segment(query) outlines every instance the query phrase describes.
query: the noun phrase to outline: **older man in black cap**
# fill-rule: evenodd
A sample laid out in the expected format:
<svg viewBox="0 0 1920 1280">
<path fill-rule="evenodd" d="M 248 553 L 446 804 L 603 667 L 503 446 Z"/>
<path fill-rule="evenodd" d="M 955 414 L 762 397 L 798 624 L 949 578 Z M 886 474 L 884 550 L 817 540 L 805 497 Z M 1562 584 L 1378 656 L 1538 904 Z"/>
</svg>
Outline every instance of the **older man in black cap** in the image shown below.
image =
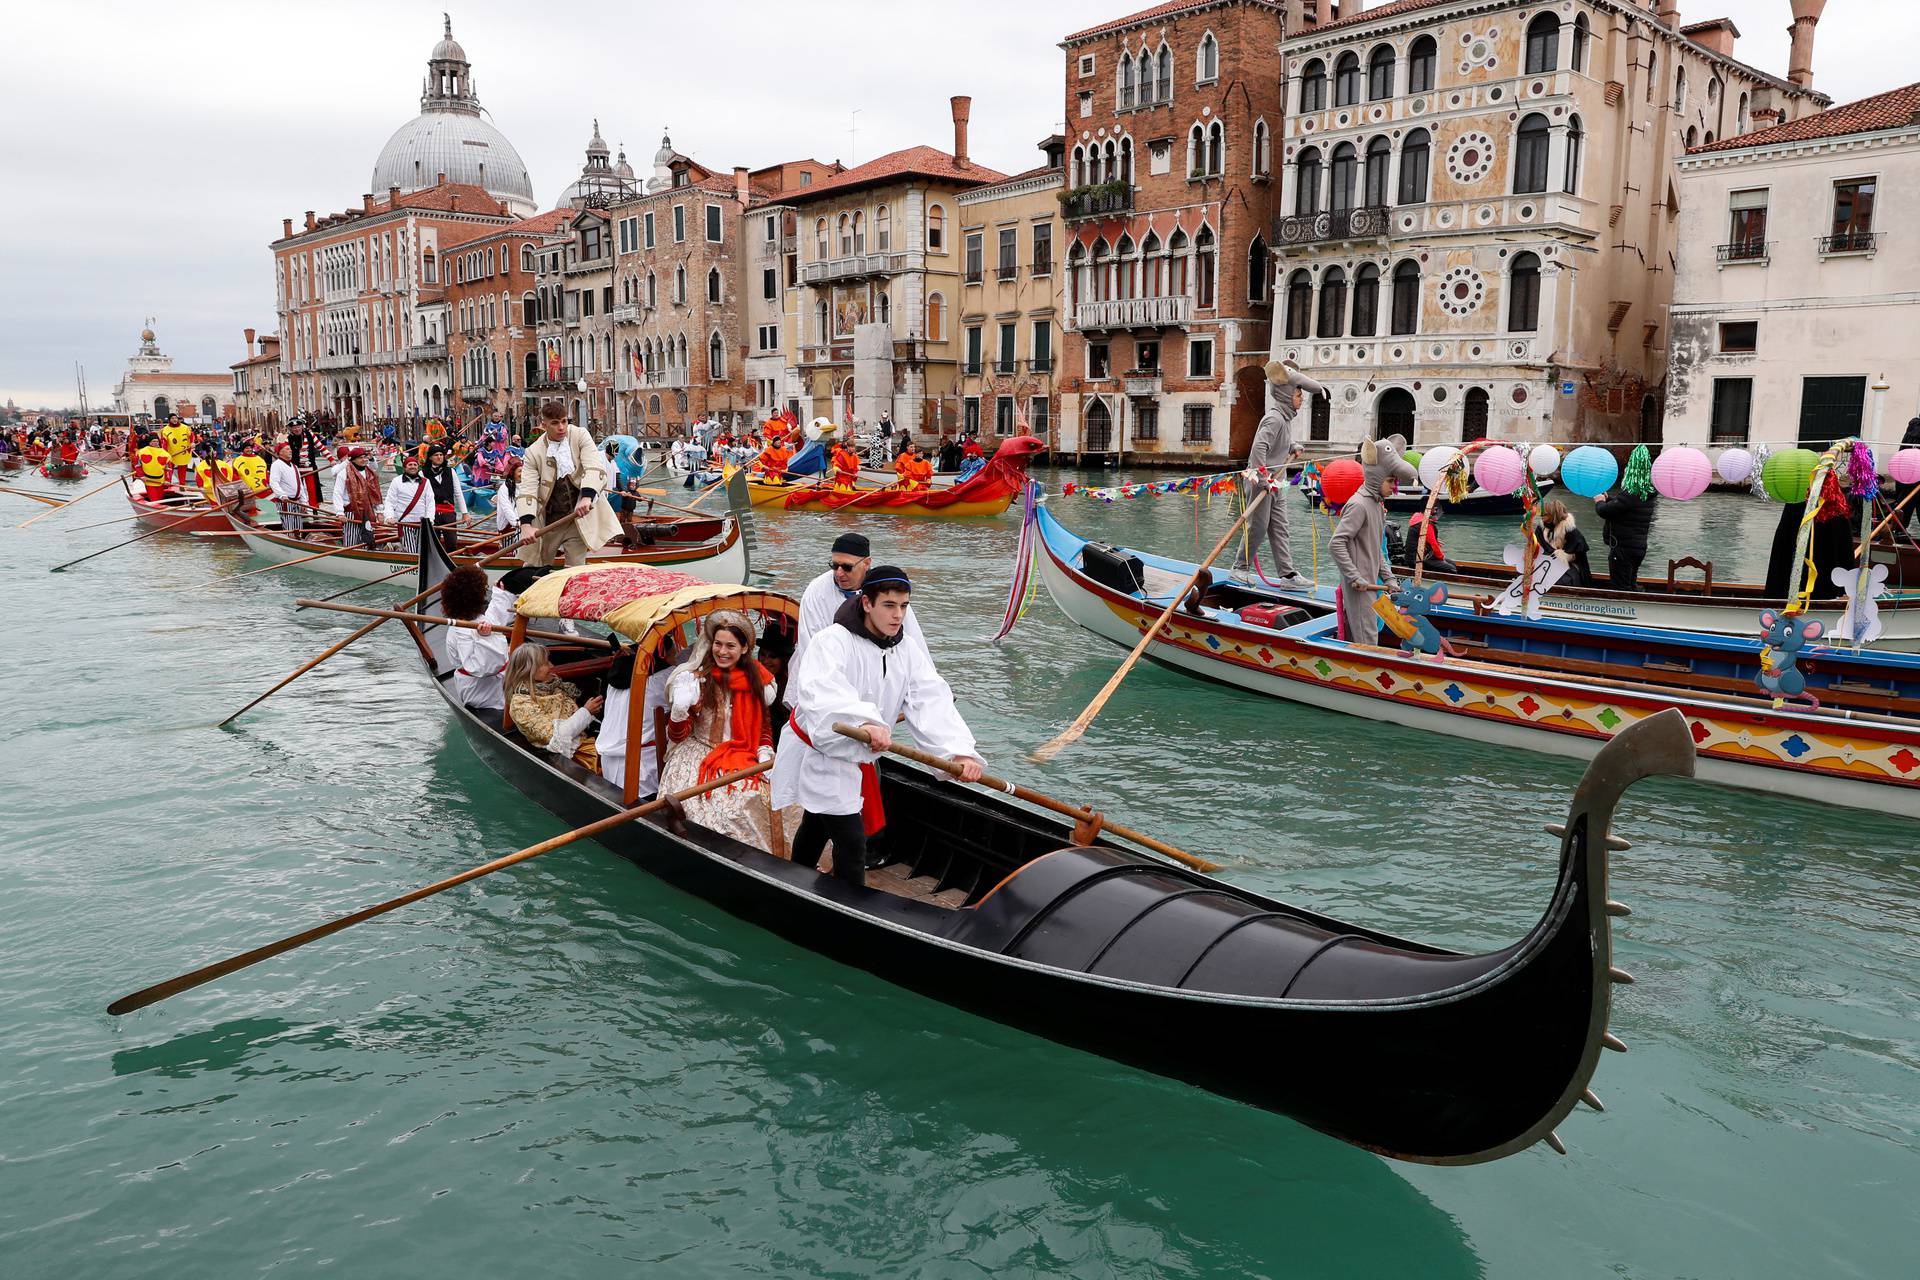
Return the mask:
<svg viewBox="0 0 1920 1280">
<path fill-rule="evenodd" d="M 792 672 L 797 673 L 809 643 L 818 633 L 832 624 L 838 611 L 858 593 L 872 565 L 870 542 L 865 535 L 845 532 L 835 539 L 831 547 L 827 570 L 811 581 L 802 596 L 798 634 L 790 667 Z M 919 625 L 910 608 L 905 616 L 905 633 L 925 641 Z"/>
</svg>

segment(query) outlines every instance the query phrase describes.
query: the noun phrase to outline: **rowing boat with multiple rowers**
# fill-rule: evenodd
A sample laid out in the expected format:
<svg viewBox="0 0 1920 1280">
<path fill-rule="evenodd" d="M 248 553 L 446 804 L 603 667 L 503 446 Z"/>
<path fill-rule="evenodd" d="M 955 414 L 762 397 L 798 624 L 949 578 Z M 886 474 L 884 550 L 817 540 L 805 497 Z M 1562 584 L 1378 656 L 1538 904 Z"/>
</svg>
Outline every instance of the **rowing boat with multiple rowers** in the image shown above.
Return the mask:
<svg viewBox="0 0 1920 1280">
<path fill-rule="evenodd" d="M 1920 656 L 1814 647 L 1800 651 L 1796 668 L 1819 705 L 1777 704 L 1760 693 L 1761 641 L 1573 620 L 1486 616 L 1444 605 L 1425 618 L 1460 657 L 1448 659 L 1343 640 L 1329 592 L 1289 593 L 1224 581 L 1187 594 L 1146 653 L 1172 669 L 1262 694 L 1413 728 L 1587 760 L 1628 726 L 1675 708 L 1683 712 L 1700 754 L 1699 775 L 1710 782 L 1920 818 Z M 1195 570 L 1194 564 L 1125 548 L 1093 547 L 1094 571 L 1089 573 L 1089 542 L 1072 534 L 1043 505 L 1038 512 L 1040 572 L 1057 604 L 1074 622 L 1115 643 L 1133 647 Z M 1139 561 L 1139 585 L 1130 591 L 1099 565 Z"/>
</svg>

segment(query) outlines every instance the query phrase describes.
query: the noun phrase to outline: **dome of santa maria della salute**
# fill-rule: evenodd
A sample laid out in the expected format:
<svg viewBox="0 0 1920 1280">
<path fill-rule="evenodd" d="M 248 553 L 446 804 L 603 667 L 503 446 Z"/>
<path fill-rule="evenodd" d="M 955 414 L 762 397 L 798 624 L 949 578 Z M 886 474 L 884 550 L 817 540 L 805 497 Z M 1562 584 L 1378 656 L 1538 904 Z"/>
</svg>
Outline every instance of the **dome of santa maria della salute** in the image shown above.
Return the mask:
<svg viewBox="0 0 1920 1280">
<path fill-rule="evenodd" d="M 482 116 L 469 64 L 462 46 L 452 38 L 450 18 L 443 37 L 431 53 L 418 116 L 397 130 L 384 147 L 374 168 L 369 190 L 380 194 L 395 186 L 405 194 L 434 186 L 443 173 L 447 182 L 477 185 L 507 204 L 511 212 L 524 218 L 538 211 L 529 174 L 519 154 L 503 134 Z"/>
</svg>

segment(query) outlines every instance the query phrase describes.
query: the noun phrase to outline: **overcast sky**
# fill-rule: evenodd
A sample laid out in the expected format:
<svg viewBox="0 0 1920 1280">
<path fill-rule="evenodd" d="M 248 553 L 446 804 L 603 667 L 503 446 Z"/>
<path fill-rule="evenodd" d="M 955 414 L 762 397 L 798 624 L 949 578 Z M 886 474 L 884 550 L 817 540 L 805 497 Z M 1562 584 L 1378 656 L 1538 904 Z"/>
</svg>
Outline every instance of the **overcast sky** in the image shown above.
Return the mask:
<svg viewBox="0 0 1920 1280">
<path fill-rule="evenodd" d="M 64 5 L 9 5 L 9 54 L 0 81 L 0 390 L 26 406 L 72 403 L 74 362 L 85 365 L 91 403 L 105 403 L 148 313 L 178 371 L 223 372 L 242 356 L 243 328 L 274 329 L 269 249 L 283 217 L 356 205 L 386 138 L 416 113 L 426 56 L 440 36 L 442 7 L 403 0 L 337 0 L 324 6 L 74 0 Z M 578 171 L 594 116 L 644 177 L 664 127 L 680 150 L 719 170 L 809 155 L 855 163 L 910 144 L 950 145 L 949 95 L 973 95 L 972 155 L 1007 172 L 1037 163 L 1036 143 L 1062 123 L 1062 35 L 1147 6 L 1094 0 L 970 0 L 930 5 L 913 0 L 741 0 L 536 7 L 519 0 L 464 0 L 451 13 L 484 106 L 527 163 L 540 202 L 552 201 Z M 1911 82 L 1920 10 L 1911 0 L 1833 0 L 1818 30 L 1816 84 L 1842 102 Z M 1790 0 L 1690 0 L 1685 20 L 1731 15 L 1743 31 L 1738 57 L 1784 75 Z"/>
</svg>

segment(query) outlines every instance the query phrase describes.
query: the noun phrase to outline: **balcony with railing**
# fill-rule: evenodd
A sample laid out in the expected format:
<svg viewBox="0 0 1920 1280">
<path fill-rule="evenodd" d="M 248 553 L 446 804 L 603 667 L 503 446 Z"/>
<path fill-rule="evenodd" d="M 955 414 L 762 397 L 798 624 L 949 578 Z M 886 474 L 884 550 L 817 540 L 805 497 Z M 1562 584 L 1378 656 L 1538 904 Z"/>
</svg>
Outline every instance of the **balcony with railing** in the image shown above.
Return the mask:
<svg viewBox="0 0 1920 1280">
<path fill-rule="evenodd" d="M 1879 233 L 1871 231 L 1848 231 L 1820 238 L 1820 252 L 1826 256 L 1852 254 L 1872 254 L 1877 252 Z"/>
<path fill-rule="evenodd" d="M 565 366 L 560 368 L 556 374 L 543 364 L 537 371 L 530 384 L 531 388 L 538 390 L 565 389 L 575 387 L 581 376 L 581 369 L 576 366 Z"/>
<path fill-rule="evenodd" d="M 1063 218 L 1069 221 L 1130 213 L 1133 208 L 1133 191 L 1131 185 L 1123 182 L 1110 182 L 1077 188 L 1064 194 L 1061 200 Z"/>
<path fill-rule="evenodd" d="M 362 358 L 358 353 L 338 353 L 319 356 L 316 361 L 317 368 L 324 370 L 334 370 L 355 368 L 361 366 Z"/>
<path fill-rule="evenodd" d="M 1353 208 L 1282 217 L 1276 221 L 1275 242 L 1281 246 L 1341 241 L 1385 238 L 1391 232 L 1391 209 L 1385 206 L 1362 206 Z"/>
<path fill-rule="evenodd" d="M 1018 266 L 1014 264 L 1008 264 L 1002 263 L 996 269 L 995 273 L 997 281 L 1006 282 L 1015 280 L 1018 275 Z"/>
<path fill-rule="evenodd" d="M 1136 369 L 1126 371 L 1123 377 L 1124 392 L 1129 397 L 1157 397 L 1161 393 L 1163 385 L 1163 375 L 1159 369 Z"/>
<path fill-rule="evenodd" d="M 1049 374 L 1054 370 L 1055 361 L 1051 355 L 1030 357 L 1026 363 L 1028 372 L 1037 375 Z"/>
<path fill-rule="evenodd" d="M 631 323 L 638 322 L 641 316 L 641 306 L 637 303 L 628 303 L 615 306 L 610 314 L 612 320 L 616 323 Z"/>
<path fill-rule="evenodd" d="M 890 265 L 892 259 L 908 255 L 860 252 L 849 255 L 802 264 L 801 277 L 805 283 L 814 284 L 884 274 L 905 268 Z"/>
<path fill-rule="evenodd" d="M 1769 258 L 1769 242 L 1762 239 L 1738 241 L 1717 246 L 1717 258 L 1720 265 L 1743 263 L 1766 263 Z"/>
<path fill-rule="evenodd" d="M 1169 327 L 1190 322 L 1193 315 L 1193 300 L 1186 296 L 1099 300 L 1078 303 L 1074 309 L 1074 322 L 1077 329 L 1085 331 L 1090 330 Z"/>
</svg>

